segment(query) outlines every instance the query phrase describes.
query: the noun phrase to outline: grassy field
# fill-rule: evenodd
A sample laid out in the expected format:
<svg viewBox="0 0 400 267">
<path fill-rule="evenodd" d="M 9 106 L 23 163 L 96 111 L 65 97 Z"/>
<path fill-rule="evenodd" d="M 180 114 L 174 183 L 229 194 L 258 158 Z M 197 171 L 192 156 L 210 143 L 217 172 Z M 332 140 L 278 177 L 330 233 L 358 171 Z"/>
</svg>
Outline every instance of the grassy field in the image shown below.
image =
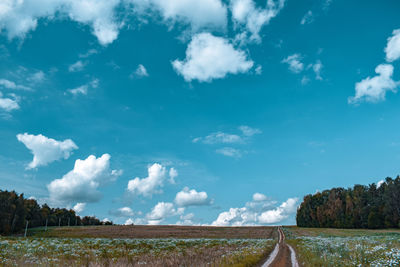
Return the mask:
<svg viewBox="0 0 400 267">
<path fill-rule="evenodd" d="M 18 237 L 0 237 L 0 266 L 255 266 L 268 256 L 276 243 L 276 231 L 271 227 L 200 227 L 154 226 L 101 226 L 99 227 L 71 227 L 51 228 L 45 233 L 42 228 L 30 230 L 28 238 Z"/>
<path fill-rule="evenodd" d="M 31 229 L 28 234 L 28 238 L 16 237 L 0 237 L 0 266 L 184 266 L 256 266 L 269 255 L 277 241 L 277 232 L 275 227 L 209 227 L 175 226 L 94 226 L 90 227 L 54 227 L 45 232 L 43 228 Z M 400 266 L 400 230 L 378 230 L 334 229 L 283 227 L 287 243 L 293 246 L 296 251 L 298 260 L 303 266 Z"/>
<path fill-rule="evenodd" d="M 222 227 L 200 226 L 167 226 L 163 225 L 157 226 L 146 226 L 136 225 L 134 226 L 96 226 L 74 227 L 53 227 L 48 229 L 51 231 L 43 232 L 44 228 L 31 229 L 29 234 L 32 235 L 44 237 L 67 237 L 80 238 L 84 237 L 93 238 L 234 238 L 238 239 L 247 238 L 267 238 L 271 239 L 279 237 L 274 227 Z"/>
<path fill-rule="evenodd" d="M 284 227 L 287 242 L 293 246 L 297 253 L 299 261 L 304 266 L 400 266 L 400 230 L 378 230 L 346 229 L 304 228 L 292 227 Z"/>
</svg>

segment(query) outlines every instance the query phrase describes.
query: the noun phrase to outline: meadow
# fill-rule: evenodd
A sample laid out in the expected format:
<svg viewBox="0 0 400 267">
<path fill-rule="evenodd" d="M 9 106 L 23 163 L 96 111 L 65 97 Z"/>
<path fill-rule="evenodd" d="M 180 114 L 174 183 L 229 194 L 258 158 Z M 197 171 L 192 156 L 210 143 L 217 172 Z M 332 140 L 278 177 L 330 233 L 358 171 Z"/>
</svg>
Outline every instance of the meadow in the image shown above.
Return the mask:
<svg viewBox="0 0 400 267">
<path fill-rule="evenodd" d="M 239 266 L 259 266 L 269 255 L 277 242 L 277 232 L 275 227 L 207 227 L 185 226 L 91 226 L 89 227 L 51 227 L 45 232 L 43 228 L 29 229 L 27 238 L 19 236 L 0 237 L 0 266 Z M 374 230 L 319 228 L 302 228 L 294 227 L 283 227 L 286 238 L 286 242 L 294 248 L 301 266 L 400 266 L 400 230 Z"/>
<path fill-rule="evenodd" d="M 7 266 L 254 266 L 267 257 L 274 247 L 276 240 L 272 238 L 170 238 L 105 238 L 83 237 L 63 237 L 59 235 L 63 232 L 70 236 L 74 231 L 72 226 L 62 231 L 62 227 L 45 232 L 41 229 L 30 231 L 30 237 L 0 237 L 0 266 Z M 102 229 L 106 230 L 125 229 L 135 229 L 122 226 L 111 228 L 103 225 Z M 227 233 L 222 229 L 217 229 L 211 235 Z M 81 227 L 74 230 L 78 232 L 86 228 Z M 96 232 L 102 228 L 91 228 Z M 180 233 L 182 235 L 182 228 L 178 228 Z M 58 235 L 58 237 L 51 237 L 51 235 Z M 188 231 L 189 236 L 194 234 Z M 167 229 L 158 227 L 154 229 Z"/>
<path fill-rule="evenodd" d="M 304 266 L 400 266 L 400 230 L 372 230 L 350 229 L 305 228 L 291 227 L 284 227 L 287 242 L 295 248 L 300 263 Z"/>
</svg>

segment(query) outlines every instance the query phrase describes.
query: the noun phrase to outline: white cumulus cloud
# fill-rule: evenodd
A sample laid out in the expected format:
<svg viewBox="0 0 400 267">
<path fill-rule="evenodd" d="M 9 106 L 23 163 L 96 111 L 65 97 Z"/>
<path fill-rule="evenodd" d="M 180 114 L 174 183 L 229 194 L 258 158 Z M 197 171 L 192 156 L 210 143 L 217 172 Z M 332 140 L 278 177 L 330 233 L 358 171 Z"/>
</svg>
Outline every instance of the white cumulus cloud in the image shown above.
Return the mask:
<svg viewBox="0 0 400 267">
<path fill-rule="evenodd" d="M 197 80 L 201 82 L 209 82 L 214 79 L 224 78 L 228 74 L 233 74 L 244 73 L 250 70 L 254 64 L 252 60 L 248 59 L 247 55 L 244 51 L 236 49 L 228 40 L 221 37 L 216 37 L 209 33 L 201 33 L 194 36 L 188 46 L 186 53 L 186 58 L 183 60 L 176 60 L 172 62 L 173 67 L 177 73 L 183 76 L 185 80 L 189 82 L 193 80 Z"/>
<path fill-rule="evenodd" d="M 73 209 L 76 213 L 80 213 L 85 209 L 86 205 L 86 203 L 77 203 L 73 208 Z"/>
<path fill-rule="evenodd" d="M 243 207 L 241 208 L 231 208 L 227 211 L 220 213 L 217 218 L 212 224 L 212 225 L 217 226 L 234 226 L 251 225 L 255 223 L 256 218 L 256 214 L 253 213 L 248 211 L 247 208 Z"/>
<path fill-rule="evenodd" d="M 272 224 L 280 222 L 287 218 L 292 214 L 296 212 L 298 199 L 296 198 L 289 198 L 288 200 L 284 202 L 278 207 L 272 210 L 269 210 L 262 213 L 257 218 L 259 223 L 264 224 Z"/>
<path fill-rule="evenodd" d="M 230 0 L 230 9 L 232 14 L 232 18 L 236 26 L 240 26 L 245 28 L 250 34 L 250 40 L 253 41 L 260 42 L 261 39 L 259 34 L 263 26 L 269 23 L 271 19 L 277 16 L 280 11 L 284 6 L 286 0 L 280 0 L 276 1 L 272 0 L 268 0 L 265 8 L 256 7 L 256 3 L 252 0 Z"/>
<path fill-rule="evenodd" d="M 146 219 L 149 221 L 146 223 L 153 225 L 157 225 L 159 224 L 167 218 L 170 217 L 183 214 L 184 212 L 184 208 L 180 208 L 176 209 L 173 204 L 174 203 L 164 202 L 160 202 L 155 205 L 155 206 L 151 211 L 151 212 L 146 215 Z"/>
<path fill-rule="evenodd" d="M 83 160 L 78 159 L 75 162 L 74 168 L 60 179 L 55 179 L 47 186 L 50 194 L 50 198 L 54 203 L 67 204 L 73 202 L 96 202 L 103 196 L 98 190 L 98 188 L 116 179 L 121 173 L 121 171 L 110 170 L 110 154 L 103 154 L 101 157 L 97 158 L 93 155 L 91 155 L 87 158 Z"/>
<path fill-rule="evenodd" d="M 193 33 L 202 29 L 225 29 L 227 22 L 227 7 L 219 0 L 204 0 L 200 1 L 196 0 L 167 0 L 169 1 L 161 0 L 130 0 L 134 7 L 135 11 L 141 14 L 152 13 L 156 12 L 156 13 L 160 14 L 164 22 L 172 25 L 178 22 L 189 24 Z"/>
<path fill-rule="evenodd" d="M 77 145 L 70 139 L 67 139 L 63 141 L 58 141 L 54 139 L 41 135 L 42 134 L 36 135 L 26 133 L 22 134 L 18 134 L 17 137 L 18 141 L 22 142 L 31 152 L 33 155 L 33 160 L 29 164 L 27 168 L 30 169 L 35 168 L 41 166 L 45 166 L 50 163 L 57 160 L 64 159 L 68 159 L 72 153 L 72 151 L 78 149 Z"/>
<path fill-rule="evenodd" d="M 189 214 L 182 215 L 180 216 L 180 220 L 176 222 L 176 225 L 194 225 L 195 223 L 194 224 L 193 220 L 195 216 L 193 213 L 187 213 Z"/>
<path fill-rule="evenodd" d="M 112 215 L 119 217 L 130 217 L 134 215 L 134 214 L 133 210 L 129 207 L 123 207 L 115 210 L 111 210 L 110 213 Z"/>
<path fill-rule="evenodd" d="M 0 2 L 0 31 L 5 31 L 10 39 L 17 37 L 22 38 L 31 30 L 35 30 L 40 20 L 48 20 L 68 18 L 78 23 L 90 26 L 94 35 L 96 36 L 101 45 L 106 45 L 111 43 L 117 38 L 121 23 L 117 21 L 115 14 L 116 9 L 120 3 L 120 0 L 82 0 L 78 1 L 74 0 L 25 0 L 21 1 L 17 0 L 6 0 Z"/>
<path fill-rule="evenodd" d="M 155 163 L 148 167 L 148 176 L 144 178 L 137 177 L 133 179 L 128 182 L 127 191 L 135 195 L 142 195 L 146 197 L 150 197 L 154 194 L 162 193 L 162 188 L 167 177 L 167 168 L 157 163 Z M 175 178 L 177 175 L 176 169 L 175 171 L 170 172 L 171 177 Z"/>
<path fill-rule="evenodd" d="M 394 29 L 392 36 L 388 38 L 387 46 L 385 47 L 386 59 L 388 62 L 392 62 L 400 58 L 400 29 L 396 29 L 395 31 Z"/>
<path fill-rule="evenodd" d="M 238 208 L 231 208 L 227 211 L 220 213 L 217 218 L 212 224 L 218 226 L 233 226 L 274 224 L 283 221 L 296 212 L 298 198 L 290 198 L 279 206 L 275 208 L 272 207 L 277 203 L 275 201 L 271 201 L 264 195 L 256 192 L 253 196 L 253 202 L 248 202 L 244 207 Z"/>
<path fill-rule="evenodd" d="M 254 193 L 253 196 L 253 201 L 258 202 L 265 201 L 267 200 L 267 196 L 263 195 L 265 194 L 259 193 Z"/>
<path fill-rule="evenodd" d="M 178 192 L 175 198 L 175 203 L 179 206 L 185 207 L 190 206 L 195 206 L 206 205 L 210 204 L 210 200 L 206 192 L 198 192 L 194 189 L 189 189 L 188 187 L 184 187 L 182 191 Z"/>
<path fill-rule="evenodd" d="M 134 225 L 134 220 L 133 220 L 130 218 L 129 218 L 125 221 L 124 225 Z"/>
<path fill-rule="evenodd" d="M 355 90 L 356 92 L 354 97 L 349 97 L 349 103 L 357 103 L 362 101 L 373 102 L 381 101 L 385 99 L 386 93 L 388 91 L 395 92 L 397 87 L 400 83 L 399 81 L 394 81 L 392 77 L 394 69 L 392 65 L 388 64 L 381 64 L 376 67 L 375 71 L 377 75 L 373 77 L 369 77 L 355 84 Z"/>
</svg>

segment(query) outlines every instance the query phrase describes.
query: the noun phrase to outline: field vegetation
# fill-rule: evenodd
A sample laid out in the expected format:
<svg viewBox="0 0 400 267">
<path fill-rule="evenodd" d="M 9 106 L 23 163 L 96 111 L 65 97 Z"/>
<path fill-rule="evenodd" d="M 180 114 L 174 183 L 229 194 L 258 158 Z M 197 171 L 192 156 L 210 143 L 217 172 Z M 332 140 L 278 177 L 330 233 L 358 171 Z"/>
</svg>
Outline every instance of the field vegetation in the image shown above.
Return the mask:
<svg viewBox="0 0 400 267">
<path fill-rule="evenodd" d="M 270 253 L 276 241 L 271 239 L 143 239 L 120 239 L 98 238 L 48 238 L 38 237 L 20 238 L 0 237 L 0 265 L 5 266 L 254 266 Z"/>
<path fill-rule="evenodd" d="M 46 232 L 44 227 L 30 229 L 26 238 L 16 236 L 0 237 L 0 266 L 239 266 L 256 266 L 269 255 L 276 243 L 276 230 L 272 227 L 207 227 L 185 226 L 113 226 L 49 227 Z"/>
<path fill-rule="evenodd" d="M 400 266 L 400 230 L 373 230 L 351 229 L 302 228 L 293 227 L 284 227 L 287 242 L 294 247 L 297 253 L 299 261 L 305 266 Z"/>
<path fill-rule="evenodd" d="M 144 225 L 131 225 L 127 226 L 113 225 L 108 226 L 93 226 L 53 227 L 49 228 L 49 231 L 44 231 L 43 227 L 29 230 L 29 235 L 34 235 L 38 237 L 58 237 L 81 238 L 85 237 L 90 238 L 208 238 L 247 239 L 251 238 L 258 239 L 278 239 L 278 234 L 275 227 L 266 227 L 262 226 L 256 227 L 224 227 L 202 226 L 187 226 L 165 225 L 156 225 L 152 226 Z"/>
</svg>

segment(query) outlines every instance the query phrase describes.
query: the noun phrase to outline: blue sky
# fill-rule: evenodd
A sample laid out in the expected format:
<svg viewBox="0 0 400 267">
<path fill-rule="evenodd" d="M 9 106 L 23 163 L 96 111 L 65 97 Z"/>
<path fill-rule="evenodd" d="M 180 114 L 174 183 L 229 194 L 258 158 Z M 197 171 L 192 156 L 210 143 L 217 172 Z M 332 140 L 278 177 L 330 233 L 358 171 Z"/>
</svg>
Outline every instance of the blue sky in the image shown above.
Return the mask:
<svg viewBox="0 0 400 267">
<path fill-rule="evenodd" d="M 223 225 L 294 224 L 296 208 L 304 195 L 333 187 L 348 187 L 357 183 L 368 184 L 400 173 L 400 98 L 397 92 L 400 85 L 400 2 L 392 0 L 352 2 L 340 0 L 300 1 L 209 0 L 203 1 L 118 0 L 108 1 L 99 0 L 17 1 L 11 0 L 0 3 L 0 188 L 20 192 L 43 203 L 73 208 L 81 215 L 93 215 L 119 223 L 154 224 L 206 224 Z"/>
</svg>

